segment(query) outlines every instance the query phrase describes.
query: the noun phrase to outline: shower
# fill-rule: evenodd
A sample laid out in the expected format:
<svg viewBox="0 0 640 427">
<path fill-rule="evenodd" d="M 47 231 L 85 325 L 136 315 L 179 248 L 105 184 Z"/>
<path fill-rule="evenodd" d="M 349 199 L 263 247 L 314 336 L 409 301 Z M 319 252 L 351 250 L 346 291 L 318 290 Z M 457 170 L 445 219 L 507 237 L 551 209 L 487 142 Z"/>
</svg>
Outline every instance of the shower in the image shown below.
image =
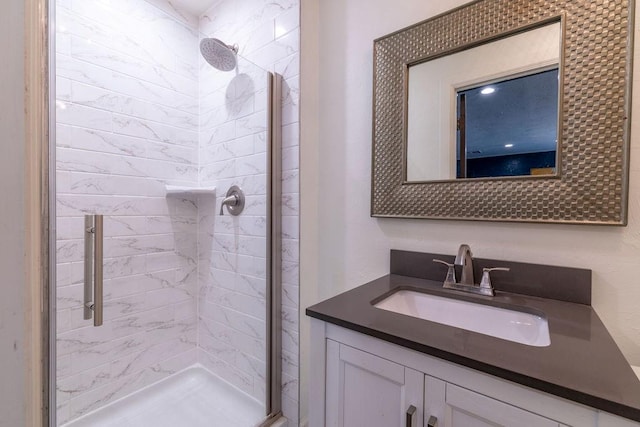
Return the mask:
<svg viewBox="0 0 640 427">
<path fill-rule="evenodd" d="M 228 45 L 216 38 L 206 38 L 201 40 L 200 45 L 200 50 L 202 55 L 207 62 L 215 68 L 221 71 L 230 71 L 236 68 L 238 47 L 237 45 Z"/>
<path fill-rule="evenodd" d="M 51 345 L 46 367 L 48 403 L 45 416 L 49 427 L 185 425 L 191 427 L 230 427 L 269 426 L 280 419 L 285 407 L 292 424 L 297 424 L 297 390 L 281 390 L 286 381 L 295 382 L 292 371 L 282 374 L 283 346 L 297 354 L 293 340 L 283 343 L 282 274 L 282 200 L 288 200 L 282 194 L 282 77 L 270 71 L 279 57 L 265 58 L 263 67 L 253 62 L 259 54 L 244 58 L 232 41 L 230 46 L 216 37 L 208 16 L 223 16 L 228 31 L 240 40 L 249 40 L 252 33 L 240 18 L 222 13 L 235 8 L 236 0 L 197 0 L 212 10 L 185 23 L 183 15 L 159 8 L 149 0 L 128 0 L 126 12 L 101 0 L 85 0 L 76 11 L 67 0 L 49 0 L 64 20 L 65 32 L 51 33 L 49 75 L 51 115 L 51 217 L 50 240 L 55 243 L 49 267 L 47 339 Z M 89 21 L 104 31 L 81 40 L 102 52 L 96 56 L 57 49 L 70 37 L 80 40 Z M 237 217 L 218 214 L 228 188 L 241 186 L 247 199 L 243 212 L 224 203 Z M 84 105 L 92 94 L 114 96 L 118 101 Z M 102 119 L 90 123 L 82 118 L 88 110 Z M 76 100 L 68 96 L 70 87 L 82 88 Z M 255 17 L 261 9 L 256 5 L 246 15 Z M 50 28 L 56 28 L 55 16 L 49 16 Z M 161 22 L 162 43 L 155 36 Z M 211 68 L 195 53 L 198 48 Z M 171 0 L 183 5 L 194 0 Z"/>
</svg>

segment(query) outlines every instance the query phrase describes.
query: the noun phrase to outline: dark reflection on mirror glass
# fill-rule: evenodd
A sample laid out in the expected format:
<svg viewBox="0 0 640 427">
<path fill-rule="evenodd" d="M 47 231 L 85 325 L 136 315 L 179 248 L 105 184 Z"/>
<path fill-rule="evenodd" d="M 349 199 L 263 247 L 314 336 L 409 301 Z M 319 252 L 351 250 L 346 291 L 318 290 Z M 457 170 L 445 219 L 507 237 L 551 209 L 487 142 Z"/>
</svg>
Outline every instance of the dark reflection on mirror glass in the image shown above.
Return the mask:
<svg viewBox="0 0 640 427">
<path fill-rule="evenodd" d="M 558 67 L 537 73 L 457 91 L 457 114 L 458 120 L 457 143 L 457 178 L 471 178 L 540 175 L 553 175 L 556 171 L 557 128 L 558 112 Z"/>
</svg>

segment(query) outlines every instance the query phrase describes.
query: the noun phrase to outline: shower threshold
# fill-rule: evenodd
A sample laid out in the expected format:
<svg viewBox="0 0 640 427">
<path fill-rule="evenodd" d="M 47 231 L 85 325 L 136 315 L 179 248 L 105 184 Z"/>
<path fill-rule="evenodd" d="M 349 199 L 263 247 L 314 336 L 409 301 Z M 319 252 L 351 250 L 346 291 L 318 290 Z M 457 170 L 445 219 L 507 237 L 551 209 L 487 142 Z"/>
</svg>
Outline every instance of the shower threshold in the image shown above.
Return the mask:
<svg viewBox="0 0 640 427">
<path fill-rule="evenodd" d="M 252 427 L 260 424 L 264 417 L 265 409 L 259 402 L 208 371 L 200 365 L 196 364 L 144 389 L 129 395 L 67 424 L 63 427 L 174 427 L 178 426 L 191 427 Z"/>
</svg>

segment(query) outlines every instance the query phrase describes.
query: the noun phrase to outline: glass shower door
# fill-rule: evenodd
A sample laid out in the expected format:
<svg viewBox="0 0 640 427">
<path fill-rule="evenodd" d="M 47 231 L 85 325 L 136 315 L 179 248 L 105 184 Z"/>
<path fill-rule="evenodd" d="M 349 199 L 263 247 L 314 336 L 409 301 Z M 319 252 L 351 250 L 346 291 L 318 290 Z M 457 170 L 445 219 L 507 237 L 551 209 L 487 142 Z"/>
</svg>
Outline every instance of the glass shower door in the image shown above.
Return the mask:
<svg viewBox="0 0 640 427">
<path fill-rule="evenodd" d="M 277 377 L 269 351 L 275 349 L 270 328 L 277 304 L 271 289 L 274 212 L 269 129 L 273 115 L 269 112 L 271 83 L 266 71 L 238 55 L 237 66 L 227 73 L 213 69 L 197 51 L 201 32 L 142 0 L 130 1 L 89 0 L 80 2 L 56 0 L 56 100 L 55 141 L 56 163 L 56 242 L 55 333 L 55 425 L 90 425 L 99 421 L 121 426 L 131 419 L 168 422 L 180 402 L 180 378 L 201 384 L 203 425 L 211 425 L 211 419 L 226 420 L 229 411 L 237 415 L 224 425 L 254 425 L 279 405 L 267 383 Z M 95 247 L 103 252 L 102 275 L 91 266 L 94 256 L 85 256 L 85 237 L 92 237 L 84 218 L 88 215 L 103 215 L 103 244 Z M 103 277 L 103 324 L 95 327 L 85 296 L 85 270 Z M 141 412 L 153 402 L 144 398 L 163 379 L 162 387 L 174 386 L 172 403 L 156 406 L 168 408 L 164 420 L 162 411 L 140 418 Z M 245 197 L 244 209 L 237 217 L 219 208 L 231 185 L 241 187 Z M 218 404 L 231 390 L 239 396 L 233 404 Z M 198 420 L 189 420 L 188 425 L 197 425 Z"/>
<path fill-rule="evenodd" d="M 200 363 L 259 402 L 264 407 L 266 403 L 268 324 L 268 288 L 267 275 L 269 267 L 268 238 L 270 224 L 268 212 L 268 178 L 269 143 L 267 130 L 269 117 L 268 106 L 269 84 L 266 71 L 239 55 L 237 69 L 227 73 L 216 70 L 201 59 L 200 138 L 200 185 L 216 187 L 216 200 L 200 197 L 198 201 L 199 210 L 198 225 L 200 303 L 198 331 Z M 244 196 L 244 206 L 240 213 L 221 205 L 224 198 L 231 195 L 228 190 L 237 186 Z"/>
</svg>

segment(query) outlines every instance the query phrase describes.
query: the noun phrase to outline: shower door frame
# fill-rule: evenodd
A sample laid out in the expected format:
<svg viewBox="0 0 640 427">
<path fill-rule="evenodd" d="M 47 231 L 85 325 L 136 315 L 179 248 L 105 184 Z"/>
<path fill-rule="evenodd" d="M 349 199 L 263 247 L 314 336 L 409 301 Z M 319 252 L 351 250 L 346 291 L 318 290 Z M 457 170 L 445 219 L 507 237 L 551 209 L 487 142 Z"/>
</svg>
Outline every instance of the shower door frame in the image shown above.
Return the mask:
<svg viewBox="0 0 640 427">
<path fill-rule="evenodd" d="M 56 0 L 25 0 L 25 19 L 27 32 L 25 74 L 29 79 L 26 86 L 44 99 L 27 99 L 27 118 L 30 132 L 27 137 L 33 137 L 38 153 L 30 153 L 34 159 L 28 157 L 27 162 L 40 161 L 39 170 L 27 167 L 28 177 L 38 181 L 29 183 L 31 189 L 37 189 L 37 201 L 30 204 L 32 222 L 40 222 L 38 241 L 37 254 L 28 254 L 40 261 L 39 280 L 32 280 L 30 291 L 39 300 L 34 313 L 30 329 L 41 338 L 39 344 L 31 344 L 40 357 L 32 356 L 39 372 L 31 372 L 32 378 L 28 405 L 31 409 L 38 407 L 41 418 L 33 415 L 34 423 L 47 427 L 57 427 L 56 382 L 56 197 L 56 114 L 55 108 L 56 92 Z M 282 174 L 281 143 L 282 76 L 276 73 L 267 72 L 268 99 L 267 104 L 267 169 L 266 308 L 266 355 L 265 418 L 260 427 L 272 425 L 282 417 L 281 344 L 282 257 L 281 222 Z"/>
</svg>

